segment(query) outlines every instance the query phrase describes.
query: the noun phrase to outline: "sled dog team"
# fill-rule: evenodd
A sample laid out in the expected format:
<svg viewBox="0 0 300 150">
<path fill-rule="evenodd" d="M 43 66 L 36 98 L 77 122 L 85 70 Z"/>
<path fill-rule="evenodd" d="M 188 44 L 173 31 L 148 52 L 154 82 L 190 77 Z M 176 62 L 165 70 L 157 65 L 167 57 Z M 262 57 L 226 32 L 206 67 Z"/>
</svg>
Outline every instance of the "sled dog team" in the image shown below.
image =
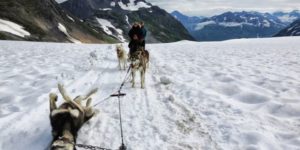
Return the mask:
<svg viewBox="0 0 300 150">
<path fill-rule="evenodd" d="M 120 70 L 125 70 L 127 66 L 127 59 L 130 63 L 131 74 L 132 80 L 131 79 L 132 85 L 132 87 L 135 87 L 135 75 L 138 70 L 140 73 L 141 84 L 141 88 L 144 88 L 145 80 L 145 75 L 147 67 L 149 67 L 149 52 L 141 47 L 135 51 L 131 54 L 130 53 L 127 55 L 125 50 L 121 43 L 120 45 L 116 45 L 116 50 L 118 61 L 118 66 Z"/>
<path fill-rule="evenodd" d="M 83 96 L 80 95 L 74 98 L 71 98 L 66 91 L 63 85 L 58 84 L 58 88 L 61 95 L 64 101 L 59 107 L 56 104 L 58 97 L 55 93 L 49 93 L 50 114 L 50 121 L 52 129 L 52 134 L 53 140 L 50 149 L 53 150 L 74 150 L 76 145 L 77 133 L 84 123 L 88 121 L 95 113 L 93 107 L 91 104 L 92 100 L 91 96 L 97 92 L 97 88 L 92 90 Z M 128 56 L 123 46 L 120 44 L 116 46 L 117 58 L 118 58 L 120 70 L 125 69 L 127 65 L 127 61 L 130 61 L 130 65 L 132 80 L 132 87 L 136 86 L 135 85 L 135 75 L 138 70 L 141 76 L 141 88 L 144 88 L 145 80 L 145 75 L 146 69 L 149 64 L 149 52 L 141 48 L 136 51 Z M 84 106 L 82 103 L 86 101 Z"/>
<path fill-rule="evenodd" d="M 129 53 L 128 55 L 130 63 L 131 74 L 132 80 L 132 87 L 135 87 L 135 75 L 138 70 L 140 73 L 141 84 L 141 88 L 144 88 L 145 81 L 145 77 L 146 69 L 149 64 L 149 53 L 145 48 L 145 39 L 147 32 L 147 31 L 144 26 L 144 22 L 135 22 L 132 26 L 132 27 L 128 33 L 129 38 L 130 36 L 130 41 L 128 45 L 129 49 Z M 126 60 L 127 58 L 126 53 L 122 44 L 120 44 L 116 46 L 117 55 L 119 63 L 119 68 L 125 70 L 126 66 Z"/>
<path fill-rule="evenodd" d="M 84 96 L 80 95 L 74 98 L 70 97 L 63 85 L 58 84 L 58 89 L 64 101 L 60 106 L 55 105 L 59 97 L 53 93 L 49 93 L 50 114 L 50 122 L 52 129 L 52 134 L 53 140 L 50 149 L 53 150 L 74 150 L 76 145 L 77 133 L 84 123 L 88 121 L 95 113 L 93 107 L 91 104 L 92 100 L 91 96 L 97 92 L 97 89 L 93 89 Z M 144 88 L 145 78 L 145 74 L 149 61 L 149 51 L 142 49 L 142 48 L 136 51 L 127 58 L 126 52 L 121 44 L 116 46 L 117 58 L 118 58 L 120 70 L 126 68 L 127 64 L 127 60 L 130 61 L 131 72 L 132 78 L 132 87 L 136 86 L 135 85 L 135 73 L 140 70 L 141 80 L 141 88 Z M 84 106 L 82 103 L 86 101 Z"/>
<path fill-rule="evenodd" d="M 49 93 L 50 114 L 50 122 L 52 129 L 52 142 L 49 148 L 52 150 L 76 150 L 76 143 L 77 133 L 84 123 L 94 116 L 95 113 L 92 105 L 91 104 L 92 99 L 91 96 L 97 92 L 97 89 L 93 89 L 85 95 L 80 95 L 74 98 L 70 97 L 63 85 L 58 84 L 58 89 L 64 101 L 61 105 L 57 106 L 56 103 L 59 97 L 53 93 Z M 146 31 L 143 26 L 144 26 L 143 22 L 139 23 L 134 23 L 131 30 L 129 32 L 129 36 L 131 40 L 129 44 L 130 49 L 128 55 L 126 52 L 122 44 L 116 44 L 116 50 L 118 62 L 118 66 L 120 70 L 130 67 L 132 80 L 131 79 L 132 87 L 135 87 L 135 76 L 136 72 L 140 71 L 141 88 L 145 88 L 145 77 L 146 69 L 149 65 L 149 52 L 145 48 L 145 41 Z M 130 66 L 127 66 L 127 61 L 130 61 Z M 82 103 L 86 101 L 84 106 Z"/>
</svg>

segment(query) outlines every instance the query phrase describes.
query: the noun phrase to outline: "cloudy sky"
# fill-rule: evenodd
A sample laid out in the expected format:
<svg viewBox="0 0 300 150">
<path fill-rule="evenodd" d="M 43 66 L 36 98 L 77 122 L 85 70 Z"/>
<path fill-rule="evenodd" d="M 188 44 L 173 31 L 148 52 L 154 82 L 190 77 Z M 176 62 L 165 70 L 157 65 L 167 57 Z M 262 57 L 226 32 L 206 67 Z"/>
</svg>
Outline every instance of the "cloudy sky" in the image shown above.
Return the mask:
<svg viewBox="0 0 300 150">
<path fill-rule="evenodd" d="M 249 11 L 272 12 L 280 10 L 281 11 L 289 11 L 297 9 L 300 9 L 300 0 L 148 0 L 146 1 L 153 3 L 151 4 L 157 5 L 165 9 L 170 12 L 174 10 L 179 10 L 179 11 L 191 16 L 211 16 L 217 14 L 219 14 L 226 11 L 243 11 L 241 10 Z"/>
</svg>

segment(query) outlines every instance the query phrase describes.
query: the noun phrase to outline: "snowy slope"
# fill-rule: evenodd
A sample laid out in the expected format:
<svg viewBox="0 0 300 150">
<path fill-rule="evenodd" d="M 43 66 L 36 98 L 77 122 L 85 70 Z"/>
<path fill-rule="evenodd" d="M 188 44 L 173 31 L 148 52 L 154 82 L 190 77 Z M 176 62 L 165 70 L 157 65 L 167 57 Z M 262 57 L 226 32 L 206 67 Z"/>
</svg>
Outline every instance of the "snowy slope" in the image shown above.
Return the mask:
<svg viewBox="0 0 300 150">
<path fill-rule="evenodd" d="M 82 43 L 80 41 L 72 37 L 67 31 L 66 27 L 60 23 L 58 23 L 58 29 L 66 35 L 70 41 L 74 42 L 72 43 L 78 43 L 76 44 Z"/>
<path fill-rule="evenodd" d="M 11 0 L 7 1 L 1 1 L 0 8 L 1 11 L 0 16 L 0 39 L 5 40 L 40 41 L 64 42 L 71 43 L 113 43 L 119 41 L 119 40 L 105 34 L 101 33 L 101 31 L 95 31 L 96 29 L 88 25 L 88 23 L 82 22 L 75 16 L 62 9 L 60 5 L 53 0 L 31 0 L 27 1 L 21 0 Z"/>
<path fill-rule="evenodd" d="M 123 120 L 125 142 L 129 150 L 198 150 L 202 149 L 209 150 L 221 149 L 230 150 L 251 149 L 274 150 L 295 150 L 300 149 L 300 66 L 299 62 L 300 52 L 299 37 L 283 37 L 285 38 L 261 39 L 245 39 L 220 42 L 192 42 L 184 41 L 175 43 L 146 45 L 151 54 L 150 67 L 146 76 L 146 89 L 131 88 L 129 83 L 126 83 L 123 92 L 127 93 L 126 97 L 122 98 Z M 39 150 L 46 148 L 51 139 L 49 120 L 48 95 L 50 91 L 57 92 L 56 84 L 60 82 L 64 83 L 69 93 L 73 96 L 85 92 L 94 87 L 99 87 L 99 92 L 94 97 L 94 103 L 98 102 L 117 90 L 126 72 L 118 70 L 114 45 L 89 45 L 19 42 L 0 41 L 0 150 L 18 149 Z M 120 146 L 120 131 L 118 121 L 118 114 L 117 99 L 113 98 L 98 105 L 99 114 L 90 120 L 80 131 L 77 143 L 87 144 L 116 149 Z M 91 55 L 96 54 L 98 61 L 93 60 Z M 168 85 L 166 80 L 170 81 Z"/>
<path fill-rule="evenodd" d="M 25 28 L 13 22 L 6 20 L 0 19 L 0 31 L 2 31 L 6 32 L 22 37 L 29 36 L 30 34 L 30 33 L 22 28 Z"/>
<path fill-rule="evenodd" d="M 295 21 L 287 27 L 283 29 L 275 35 L 273 36 L 300 36 L 300 19 L 299 19 Z"/>
<path fill-rule="evenodd" d="M 126 41 L 124 37 L 123 36 L 123 32 L 122 30 L 117 28 L 114 26 L 113 26 L 111 22 L 105 19 L 97 18 L 96 19 L 101 26 L 104 32 L 109 35 L 114 36 L 122 42 L 125 42 Z M 111 30 L 112 30 L 117 33 L 117 36 L 115 36 Z"/>
</svg>

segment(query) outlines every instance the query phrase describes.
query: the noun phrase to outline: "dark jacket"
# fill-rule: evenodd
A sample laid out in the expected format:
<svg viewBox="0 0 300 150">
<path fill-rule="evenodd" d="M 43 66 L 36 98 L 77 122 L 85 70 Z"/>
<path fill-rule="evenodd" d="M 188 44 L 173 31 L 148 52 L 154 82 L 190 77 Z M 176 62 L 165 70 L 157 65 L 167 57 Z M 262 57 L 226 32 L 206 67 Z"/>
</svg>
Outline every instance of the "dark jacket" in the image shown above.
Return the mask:
<svg viewBox="0 0 300 150">
<path fill-rule="evenodd" d="M 138 50 L 139 47 L 143 47 L 142 42 L 138 40 L 131 40 L 129 43 L 128 47 L 130 48 L 130 54 L 131 54 L 137 50 Z"/>
<path fill-rule="evenodd" d="M 137 51 L 139 47 L 141 47 L 145 48 L 145 39 L 147 31 L 146 30 L 144 27 L 132 27 L 128 34 L 130 38 L 130 41 L 128 46 L 130 49 L 130 55 L 136 51 Z M 138 39 L 134 40 L 133 38 L 135 34 L 136 35 Z"/>
<path fill-rule="evenodd" d="M 147 31 L 143 25 L 140 29 L 140 33 L 139 36 L 140 34 L 139 39 L 141 40 L 145 40 L 146 34 L 147 36 Z"/>
<path fill-rule="evenodd" d="M 132 41 L 134 36 L 135 34 L 138 38 L 141 37 L 141 31 L 140 27 L 132 27 L 129 32 L 128 35 Z"/>
</svg>

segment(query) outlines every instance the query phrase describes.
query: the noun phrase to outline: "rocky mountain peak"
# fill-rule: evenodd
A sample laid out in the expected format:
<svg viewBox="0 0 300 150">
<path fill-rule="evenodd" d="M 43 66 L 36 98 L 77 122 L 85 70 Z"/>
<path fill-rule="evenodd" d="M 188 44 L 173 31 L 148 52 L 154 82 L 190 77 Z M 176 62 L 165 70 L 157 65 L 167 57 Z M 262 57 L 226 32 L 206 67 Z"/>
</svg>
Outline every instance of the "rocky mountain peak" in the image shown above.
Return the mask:
<svg viewBox="0 0 300 150">
<path fill-rule="evenodd" d="M 144 21 L 149 33 L 146 40 L 150 42 L 169 42 L 181 40 L 193 40 L 192 36 L 188 32 L 181 23 L 172 17 L 169 13 L 162 9 L 157 6 L 154 6 L 150 3 L 144 0 L 79 0 L 69 0 L 61 4 L 61 6 L 72 14 L 82 19 L 89 24 L 93 26 L 99 30 L 103 30 L 105 32 L 109 35 L 123 41 L 128 38 L 127 33 L 130 28 L 132 23 L 138 21 Z"/>
</svg>

